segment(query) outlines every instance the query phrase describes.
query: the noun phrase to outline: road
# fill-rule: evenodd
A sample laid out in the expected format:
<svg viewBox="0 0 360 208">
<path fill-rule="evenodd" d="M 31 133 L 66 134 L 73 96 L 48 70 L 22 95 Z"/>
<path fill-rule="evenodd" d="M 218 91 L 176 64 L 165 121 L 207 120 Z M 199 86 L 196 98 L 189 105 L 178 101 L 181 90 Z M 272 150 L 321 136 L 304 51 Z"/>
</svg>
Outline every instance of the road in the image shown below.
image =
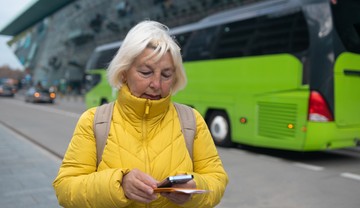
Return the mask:
<svg viewBox="0 0 360 208">
<path fill-rule="evenodd" d="M 229 176 L 230 181 L 224 196 L 217 208 L 326 208 L 338 207 L 345 208 L 360 208 L 360 149 L 356 148 L 332 151 L 328 151 L 306 154 L 238 146 L 230 149 L 218 148 L 219 153 Z M 82 99 L 58 99 L 54 105 L 48 104 L 35 104 L 25 103 L 20 96 L 16 98 L 0 98 L 0 122 L 4 125 L 61 159 L 65 152 L 78 118 L 85 109 Z"/>
</svg>

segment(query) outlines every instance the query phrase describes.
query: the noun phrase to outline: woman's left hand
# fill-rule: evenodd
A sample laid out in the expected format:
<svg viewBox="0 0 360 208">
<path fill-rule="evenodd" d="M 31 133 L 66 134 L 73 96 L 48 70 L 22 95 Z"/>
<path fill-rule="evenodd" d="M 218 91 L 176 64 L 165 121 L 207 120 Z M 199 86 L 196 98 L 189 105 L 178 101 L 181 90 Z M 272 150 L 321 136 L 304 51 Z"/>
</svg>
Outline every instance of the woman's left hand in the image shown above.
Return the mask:
<svg viewBox="0 0 360 208">
<path fill-rule="evenodd" d="M 183 204 L 191 199 L 192 194 L 188 194 L 176 192 L 163 192 L 162 191 L 161 196 L 168 198 L 171 201 L 176 204 Z M 191 180 L 186 183 L 182 184 L 175 184 L 171 187 L 178 188 L 188 188 L 192 189 L 196 188 L 196 185 L 194 181 L 192 180 Z"/>
</svg>

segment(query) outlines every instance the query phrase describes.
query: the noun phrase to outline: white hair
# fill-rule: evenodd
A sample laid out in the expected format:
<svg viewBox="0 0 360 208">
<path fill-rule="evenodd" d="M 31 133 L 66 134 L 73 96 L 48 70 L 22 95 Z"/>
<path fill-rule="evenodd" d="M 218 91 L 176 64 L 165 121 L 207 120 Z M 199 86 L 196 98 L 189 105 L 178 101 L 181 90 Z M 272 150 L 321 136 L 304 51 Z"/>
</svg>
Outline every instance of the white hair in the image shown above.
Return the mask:
<svg viewBox="0 0 360 208">
<path fill-rule="evenodd" d="M 171 91 L 172 94 L 174 94 L 186 86 L 187 80 L 183 66 L 180 48 L 174 40 L 169 34 L 169 28 L 161 23 L 155 21 L 145 20 L 136 25 L 128 32 L 117 53 L 110 63 L 110 64 L 107 70 L 107 77 L 111 86 L 119 90 L 123 84 L 123 72 L 129 70 L 135 59 L 147 48 L 154 48 L 154 51 L 149 58 L 154 56 L 156 59 L 160 59 L 165 53 L 169 52 L 173 60 L 175 71 L 175 79 Z"/>
</svg>

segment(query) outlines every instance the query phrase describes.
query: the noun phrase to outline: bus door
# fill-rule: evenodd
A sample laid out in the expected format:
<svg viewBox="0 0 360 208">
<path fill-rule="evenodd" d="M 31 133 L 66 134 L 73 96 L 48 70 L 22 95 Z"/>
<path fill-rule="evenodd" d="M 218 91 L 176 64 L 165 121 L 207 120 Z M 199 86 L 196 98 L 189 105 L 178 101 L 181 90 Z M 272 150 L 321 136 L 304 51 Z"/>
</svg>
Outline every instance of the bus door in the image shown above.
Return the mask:
<svg viewBox="0 0 360 208">
<path fill-rule="evenodd" d="M 343 53 L 337 58 L 334 71 L 335 75 L 335 118 L 336 124 L 340 127 L 358 125 L 360 125 L 360 55 L 352 53 Z"/>
</svg>

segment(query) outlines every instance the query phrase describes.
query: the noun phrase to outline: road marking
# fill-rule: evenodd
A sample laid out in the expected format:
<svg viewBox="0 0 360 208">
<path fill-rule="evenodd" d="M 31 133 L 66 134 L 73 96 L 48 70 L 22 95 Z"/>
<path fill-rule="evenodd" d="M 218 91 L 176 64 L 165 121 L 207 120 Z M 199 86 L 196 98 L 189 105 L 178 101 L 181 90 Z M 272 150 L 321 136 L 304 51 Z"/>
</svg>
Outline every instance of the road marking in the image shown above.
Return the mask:
<svg viewBox="0 0 360 208">
<path fill-rule="evenodd" d="M 360 175 L 355 174 L 351 173 L 344 172 L 346 173 L 341 173 L 341 176 L 347 178 L 351 179 L 358 180 L 360 181 Z"/>
<path fill-rule="evenodd" d="M 61 115 L 75 118 L 79 118 L 81 115 L 82 114 L 74 113 L 58 109 L 57 109 L 46 107 L 42 108 L 38 108 L 36 109 L 42 110 L 46 112 L 55 113 Z"/>
<path fill-rule="evenodd" d="M 47 106 L 42 106 L 34 105 L 23 103 L 14 102 L 15 105 L 21 106 L 25 106 L 29 108 L 30 108 L 47 112 L 54 113 L 64 116 L 66 116 L 74 118 L 78 118 L 82 115 L 81 114 L 69 112 L 64 110 L 59 109 L 51 108 Z"/>
<path fill-rule="evenodd" d="M 294 163 L 295 166 L 311 170 L 316 171 L 322 171 L 324 168 L 320 166 L 316 166 L 302 163 L 296 163 L 298 162 Z"/>
</svg>

